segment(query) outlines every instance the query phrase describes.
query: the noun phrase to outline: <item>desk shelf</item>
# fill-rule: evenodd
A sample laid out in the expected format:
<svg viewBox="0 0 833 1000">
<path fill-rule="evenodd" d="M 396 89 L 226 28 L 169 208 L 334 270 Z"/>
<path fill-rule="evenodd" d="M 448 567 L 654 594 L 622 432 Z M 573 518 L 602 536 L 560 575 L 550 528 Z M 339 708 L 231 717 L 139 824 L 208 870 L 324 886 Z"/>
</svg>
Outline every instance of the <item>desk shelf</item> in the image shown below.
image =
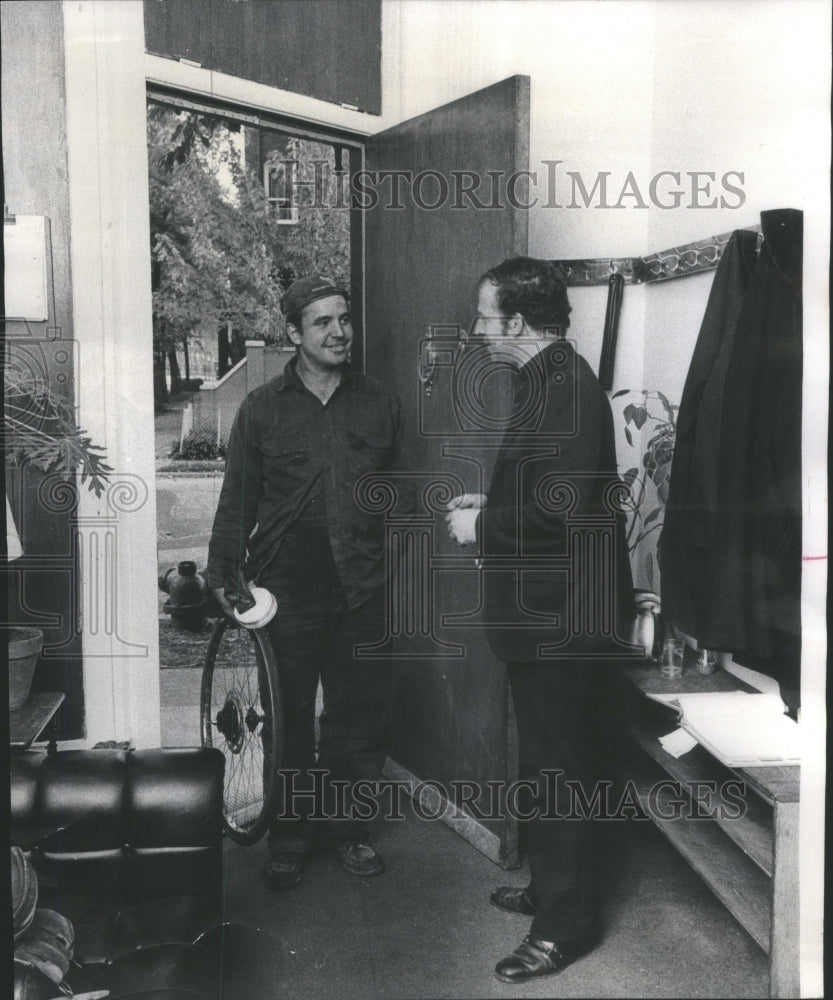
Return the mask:
<svg viewBox="0 0 833 1000">
<path fill-rule="evenodd" d="M 9 712 L 9 745 L 12 750 L 28 749 L 37 737 L 53 722 L 54 718 L 65 698 L 64 692 L 40 692 L 30 694 L 29 699 L 20 709 Z M 50 739 L 50 747 L 54 741 L 54 733 Z"/>
<path fill-rule="evenodd" d="M 761 799 L 753 787 L 754 794 L 749 794 L 750 784 L 733 771 L 725 767 L 699 745 L 681 758 L 675 758 L 664 750 L 657 738 L 671 730 L 669 725 L 656 725 L 647 730 L 631 726 L 629 734 L 638 747 L 668 775 L 685 785 L 694 782 L 712 782 L 719 788 L 729 781 L 743 782 L 747 792 L 744 798 L 746 811 L 744 816 L 736 818 L 727 817 L 719 808 L 711 811 L 713 822 L 768 876 L 772 876 L 774 868 L 774 850 L 771 806 Z"/>
<path fill-rule="evenodd" d="M 672 693 L 666 688 L 671 683 L 675 692 L 737 690 L 746 686 L 725 672 L 709 676 L 691 674 L 670 682 L 657 678 L 654 670 L 627 667 L 622 673 L 630 685 L 626 693 L 629 738 L 633 749 L 629 775 L 636 787 L 643 807 L 661 831 L 770 958 L 770 997 L 799 997 L 798 850 L 799 767 L 727 768 L 700 745 L 677 759 L 665 751 L 657 739 L 674 728 L 677 716 L 668 707 L 643 696 L 648 693 Z M 746 813 L 735 819 L 720 813 L 720 794 L 710 808 L 699 808 L 702 819 L 663 819 L 655 813 L 669 813 L 678 797 L 674 789 L 656 790 L 658 783 L 672 778 L 683 794 L 697 782 L 714 782 L 718 790 L 728 779 L 743 784 Z"/>
<path fill-rule="evenodd" d="M 769 877 L 747 856 L 738 852 L 733 838 L 727 837 L 720 825 L 713 819 L 669 819 L 655 818 L 654 814 L 660 810 L 667 815 L 672 812 L 677 797 L 674 791 L 666 787 L 657 794 L 649 806 L 649 788 L 667 775 L 660 769 L 651 767 L 640 774 L 637 784 L 640 801 L 660 831 L 674 846 L 742 925 L 762 949 L 769 953 L 771 932 L 771 887 Z"/>
</svg>

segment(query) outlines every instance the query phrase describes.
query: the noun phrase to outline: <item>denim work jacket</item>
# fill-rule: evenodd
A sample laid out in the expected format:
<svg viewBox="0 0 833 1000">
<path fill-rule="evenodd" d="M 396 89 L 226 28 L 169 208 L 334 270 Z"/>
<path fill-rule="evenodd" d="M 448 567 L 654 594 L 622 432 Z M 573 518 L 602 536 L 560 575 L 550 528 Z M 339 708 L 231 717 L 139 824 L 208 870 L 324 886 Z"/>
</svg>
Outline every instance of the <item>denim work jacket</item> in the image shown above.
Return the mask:
<svg viewBox="0 0 833 1000">
<path fill-rule="evenodd" d="M 348 370 L 326 405 L 307 389 L 296 372 L 297 358 L 291 359 L 280 376 L 249 393 L 239 409 L 229 439 L 226 471 L 211 534 L 208 555 L 208 582 L 211 587 L 233 586 L 240 568 L 246 579 L 257 582 L 266 574 L 286 534 L 296 521 L 314 519 L 325 524 L 336 568 L 350 608 L 358 607 L 385 582 L 385 514 L 363 497 L 360 481 L 365 474 L 386 472 L 397 465 L 402 439 L 401 405 L 396 395 L 378 380 Z"/>
</svg>

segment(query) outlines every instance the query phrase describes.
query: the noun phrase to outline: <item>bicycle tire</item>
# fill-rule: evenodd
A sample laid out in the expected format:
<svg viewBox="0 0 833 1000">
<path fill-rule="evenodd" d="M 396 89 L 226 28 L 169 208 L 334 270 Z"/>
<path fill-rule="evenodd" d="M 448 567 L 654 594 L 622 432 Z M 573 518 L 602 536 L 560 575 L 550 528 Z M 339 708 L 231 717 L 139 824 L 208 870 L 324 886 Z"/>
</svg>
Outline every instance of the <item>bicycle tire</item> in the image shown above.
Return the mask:
<svg viewBox="0 0 833 1000">
<path fill-rule="evenodd" d="M 223 793 L 223 821 L 228 836 L 241 845 L 253 845 L 264 835 L 277 804 L 278 776 L 282 756 L 283 728 L 282 704 L 276 659 L 268 633 L 263 629 L 246 629 L 223 617 L 215 625 L 208 648 L 201 681 L 200 716 L 202 745 L 219 747 L 226 759 Z"/>
</svg>

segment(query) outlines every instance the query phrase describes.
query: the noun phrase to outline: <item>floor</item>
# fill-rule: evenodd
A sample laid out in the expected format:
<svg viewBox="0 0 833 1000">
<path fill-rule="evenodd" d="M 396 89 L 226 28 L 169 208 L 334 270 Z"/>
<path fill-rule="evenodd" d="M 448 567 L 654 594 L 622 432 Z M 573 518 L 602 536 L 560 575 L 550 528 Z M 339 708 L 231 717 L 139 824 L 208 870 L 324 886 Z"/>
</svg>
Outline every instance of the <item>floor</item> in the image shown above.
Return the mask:
<svg viewBox="0 0 833 1000">
<path fill-rule="evenodd" d="M 494 962 L 510 952 L 528 930 L 528 918 L 503 913 L 488 904 L 488 893 L 498 884 L 525 885 L 525 871 L 503 872 L 443 824 L 422 821 L 406 811 L 406 821 L 380 826 L 373 839 L 388 863 L 382 877 L 362 879 L 351 876 L 325 855 L 315 857 L 300 888 L 278 893 L 264 888 L 259 875 L 266 856 L 265 844 L 245 848 L 229 843 L 226 857 L 225 920 L 234 925 L 225 935 L 224 958 L 228 974 L 222 1000 L 269 1000 L 280 997 L 329 1000 L 393 1000 L 397 998 L 552 997 L 765 997 L 768 993 L 767 958 L 649 823 L 626 823 L 614 831 L 616 851 L 603 875 L 604 938 L 598 948 L 557 975 L 515 988 L 493 978 Z"/>
<path fill-rule="evenodd" d="M 611 823 L 605 832 L 614 848 L 602 877 L 604 937 L 594 951 L 559 974 L 522 987 L 505 985 L 493 977 L 494 963 L 514 949 L 528 929 L 529 919 L 504 913 L 488 904 L 489 892 L 499 884 L 526 885 L 524 869 L 505 873 L 442 823 L 423 821 L 405 808 L 406 821 L 378 825 L 373 838 L 388 864 L 384 876 L 362 880 L 346 873 L 328 856 L 315 856 L 301 887 L 277 894 L 261 884 L 261 869 L 266 859 L 266 843 L 247 848 L 227 843 L 223 920 L 232 925 L 223 938 L 224 985 L 221 1000 L 271 1000 L 282 997 L 310 1000 L 395 1000 L 401 998 L 552 997 L 765 997 L 768 993 L 767 957 L 649 822 Z M 199 743 L 199 669 L 161 670 L 163 746 Z"/>
</svg>

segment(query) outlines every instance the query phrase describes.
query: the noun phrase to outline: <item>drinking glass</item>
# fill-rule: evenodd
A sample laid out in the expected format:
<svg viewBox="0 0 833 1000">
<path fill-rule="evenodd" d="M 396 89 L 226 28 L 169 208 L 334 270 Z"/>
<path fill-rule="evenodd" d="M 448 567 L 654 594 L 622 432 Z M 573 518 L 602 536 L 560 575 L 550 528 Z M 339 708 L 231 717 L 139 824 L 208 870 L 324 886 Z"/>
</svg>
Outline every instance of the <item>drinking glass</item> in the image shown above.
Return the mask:
<svg viewBox="0 0 833 1000">
<path fill-rule="evenodd" d="M 661 676 L 665 678 L 674 679 L 682 676 L 683 668 L 683 661 L 685 642 L 680 639 L 666 639 L 663 646 L 660 669 Z"/>
</svg>

